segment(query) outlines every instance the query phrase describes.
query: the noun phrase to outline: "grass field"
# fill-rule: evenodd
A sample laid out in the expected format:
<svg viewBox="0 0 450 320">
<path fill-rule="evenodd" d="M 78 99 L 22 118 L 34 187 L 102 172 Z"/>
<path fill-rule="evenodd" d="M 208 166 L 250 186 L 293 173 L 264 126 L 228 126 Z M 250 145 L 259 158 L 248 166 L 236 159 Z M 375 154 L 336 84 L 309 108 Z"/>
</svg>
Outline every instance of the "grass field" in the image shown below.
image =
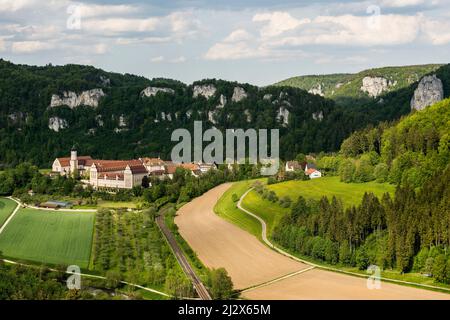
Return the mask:
<svg viewBox="0 0 450 320">
<path fill-rule="evenodd" d="M 388 192 L 393 194 L 395 190 L 395 186 L 390 184 L 373 182 L 361 183 L 348 183 L 340 182 L 338 177 L 325 177 L 306 181 L 298 181 L 294 180 L 268 186 L 268 189 L 273 190 L 279 197 L 288 196 L 295 202 L 300 195 L 306 198 L 310 198 L 318 200 L 323 196 L 327 196 L 331 201 L 331 197 L 335 196 L 343 201 L 344 206 L 358 205 L 360 203 L 364 193 L 368 191 L 372 192 L 380 198 L 384 193 Z"/>
<path fill-rule="evenodd" d="M 382 184 L 373 182 L 363 183 L 346 183 L 340 182 L 338 177 L 323 177 L 323 178 L 305 181 L 290 181 L 266 186 L 271 190 L 275 191 L 279 197 L 288 196 L 294 201 L 301 195 L 306 198 L 310 198 L 318 200 L 325 195 L 331 199 L 333 195 L 342 200 L 344 206 L 356 205 L 360 203 L 363 196 L 366 191 L 370 191 L 381 197 L 385 192 L 394 193 L 395 186 L 388 184 Z M 214 210 L 219 216 L 231 222 L 261 239 L 261 227 L 259 222 L 255 219 L 237 209 L 236 204 L 232 199 L 232 195 L 235 194 L 240 197 L 249 189 L 255 180 L 243 181 L 234 183 L 231 188 L 227 190 L 217 203 Z M 258 215 L 266 221 L 268 229 L 269 237 L 273 228 L 285 213 L 289 212 L 290 209 L 281 207 L 277 204 L 261 198 L 255 191 L 251 191 L 244 199 L 242 203 L 243 207 Z M 265 182 L 265 178 L 261 180 Z"/>
<path fill-rule="evenodd" d="M 0 227 L 2 226 L 12 212 L 13 212 L 17 205 L 17 203 L 9 199 L 5 198 L 0 198 Z"/>
<path fill-rule="evenodd" d="M 232 200 L 232 195 L 235 194 L 240 198 L 251 186 L 255 180 L 250 180 L 248 181 L 242 181 L 234 183 L 222 196 L 219 200 L 214 207 L 214 212 L 224 219 L 236 225 L 250 233 L 261 239 L 261 224 L 254 218 L 246 214 L 240 210 L 236 207 L 237 203 Z"/>
<path fill-rule="evenodd" d="M 97 205 L 90 205 L 86 204 L 80 205 L 74 205 L 73 208 L 76 209 L 90 209 L 107 208 L 111 208 L 115 209 L 122 208 L 130 208 L 134 209 L 137 208 L 137 203 L 132 201 L 112 201 L 98 200 Z"/>
<path fill-rule="evenodd" d="M 19 211 L 0 236 L 0 249 L 4 256 L 12 258 L 46 263 L 50 264 L 77 265 L 83 268 L 87 268 L 89 263 L 91 248 L 94 223 L 94 213 L 69 213 L 29 209 L 20 209 Z"/>
</svg>

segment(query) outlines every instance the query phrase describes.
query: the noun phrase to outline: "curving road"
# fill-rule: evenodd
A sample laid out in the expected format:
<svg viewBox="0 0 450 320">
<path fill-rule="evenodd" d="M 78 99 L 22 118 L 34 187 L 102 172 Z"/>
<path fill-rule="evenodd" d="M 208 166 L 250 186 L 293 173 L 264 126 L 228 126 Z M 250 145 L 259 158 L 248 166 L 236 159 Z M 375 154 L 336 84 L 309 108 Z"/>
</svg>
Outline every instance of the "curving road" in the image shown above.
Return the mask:
<svg viewBox="0 0 450 320">
<path fill-rule="evenodd" d="M 367 280 L 364 278 L 323 270 L 290 256 L 274 247 L 265 236 L 266 245 L 250 234 L 217 216 L 213 211 L 214 205 L 231 184 L 224 184 L 211 190 L 182 207 L 179 211 L 175 221 L 179 228 L 179 232 L 206 266 L 212 268 L 224 267 L 231 277 L 236 288 L 242 290 L 243 298 L 254 299 L 396 299 L 450 299 L 450 295 L 443 293 L 382 282 L 381 289 L 370 290 L 367 286 Z"/>
</svg>

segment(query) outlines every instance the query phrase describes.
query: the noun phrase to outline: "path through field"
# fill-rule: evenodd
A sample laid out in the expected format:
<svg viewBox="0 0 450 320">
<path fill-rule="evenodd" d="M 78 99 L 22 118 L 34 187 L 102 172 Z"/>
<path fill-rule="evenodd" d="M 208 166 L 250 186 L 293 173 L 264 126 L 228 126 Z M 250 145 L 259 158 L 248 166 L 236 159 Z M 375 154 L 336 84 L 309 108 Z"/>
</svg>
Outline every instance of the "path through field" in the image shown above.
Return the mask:
<svg viewBox="0 0 450 320">
<path fill-rule="evenodd" d="M 182 207 L 179 211 L 175 221 L 179 228 L 179 232 L 197 254 L 201 261 L 208 267 L 213 268 L 224 267 L 230 275 L 236 288 L 243 289 L 255 286 L 257 287 L 243 291 L 243 297 L 251 299 L 450 299 L 450 294 L 447 294 L 382 282 L 382 287 L 378 290 L 371 290 L 367 288 L 366 279 L 312 268 L 308 265 L 294 260 L 276 252 L 263 244 L 255 237 L 234 225 L 218 217 L 213 210 L 214 205 L 231 184 L 223 184 L 211 190 Z"/>
</svg>

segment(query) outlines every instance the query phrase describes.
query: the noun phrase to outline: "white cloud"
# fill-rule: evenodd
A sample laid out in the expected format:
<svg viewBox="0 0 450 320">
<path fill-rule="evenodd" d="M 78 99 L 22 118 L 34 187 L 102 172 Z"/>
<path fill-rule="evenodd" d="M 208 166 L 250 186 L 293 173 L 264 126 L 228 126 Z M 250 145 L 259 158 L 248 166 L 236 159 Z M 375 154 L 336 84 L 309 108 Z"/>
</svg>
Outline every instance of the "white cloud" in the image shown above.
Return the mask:
<svg viewBox="0 0 450 320">
<path fill-rule="evenodd" d="M 223 40 L 223 42 L 228 42 L 232 43 L 242 41 L 247 41 L 252 39 L 253 37 L 250 33 L 243 29 L 238 29 L 234 31 Z"/>
<path fill-rule="evenodd" d="M 252 58 L 275 59 L 295 57 L 302 54 L 301 48 L 312 45 L 331 46 L 387 47 L 403 45 L 423 41 L 436 45 L 450 43 L 450 22 L 434 20 L 421 14 L 413 15 L 397 15 L 361 16 L 351 15 L 329 16 L 318 16 L 310 20 L 301 20 L 294 18 L 288 13 L 276 12 L 272 14 L 256 14 L 253 18 L 260 36 L 254 38 L 251 33 L 243 29 L 234 30 L 227 37 L 211 46 L 208 51 L 204 54 L 204 58 L 210 60 L 230 60 Z M 366 62 L 361 56 L 356 56 L 351 59 L 343 60 L 339 63 L 355 64 Z M 327 58 L 319 58 L 318 63 L 327 63 Z"/>
<path fill-rule="evenodd" d="M 11 48 L 12 52 L 17 53 L 33 53 L 39 51 L 51 49 L 53 48 L 53 45 L 45 42 L 37 41 L 21 41 L 17 42 L 13 42 Z"/>
<path fill-rule="evenodd" d="M 95 54 L 102 54 L 106 53 L 108 48 L 107 45 L 102 43 L 103 44 L 98 44 L 94 46 L 93 50 Z"/>
<path fill-rule="evenodd" d="M 169 61 L 172 63 L 182 63 L 187 61 L 187 60 L 184 56 L 180 56 L 176 58 L 175 58 Z"/>
<path fill-rule="evenodd" d="M 299 20 L 293 17 L 287 12 L 274 12 L 272 13 L 266 13 L 258 14 L 254 15 L 253 20 L 255 22 L 269 22 L 260 31 L 262 37 L 271 37 L 276 36 L 290 30 L 292 30 L 302 25 L 311 21 L 308 19 L 303 19 Z"/>
<path fill-rule="evenodd" d="M 230 60 L 251 58 L 256 57 L 262 53 L 254 49 L 244 42 L 233 43 L 221 42 L 212 46 L 207 52 L 204 57 L 208 60 Z"/>
<path fill-rule="evenodd" d="M 389 7 L 394 7 L 398 8 L 403 7 L 414 6 L 421 5 L 425 3 L 425 0 L 382 0 L 381 3 L 382 6 Z M 436 2 L 436 0 L 432 1 L 429 2 Z"/>
<path fill-rule="evenodd" d="M 364 46 L 387 45 L 396 45 L 409 43 L 417 38 L 420 28 L 421 17 L 417 16 L 383 15 L 374 18 L 349 15 L 344 15 L 340 16 L 319 16 L 307 24 L 295 30 L 289 35 L 272 40 L 269 44 L 277 46 L 302 45 L 355 45 Z"/>
<path fill-rule="evenodd" d="M 80 4 L 75 3 L 72 5 L 74 10 L 72 12 L 76 14 L 79 14 L 81 18 L 86 18 L 104 16 L 109 16 L 118 15 L 122 16 L 128 14 L 134 13 L 138 11 L 137 7 L 129 5 L 107 5 L 85 4 L 84 3 Z"/>
<path fill-rule="evenodd" d="M 162 62 L 166 59 L 162 56 L 157 56 L 150 59 L 151 62 L 156 63 Z"/>
<path fill-rule="evenodd" d="M 303 56 L 303 52 L 300 50 L 279 50 L 267 47 L 264 42 L 260 41 L 244 30 L 240 29 L 234 31 L 224 39 L 222 41 L 215 44 L 204 54 L 204 58 L 208 60 L 234 60 L 241 59 L 258 58 L 268 60 L 272 60 L 286 58 L 294 58 Z"/>
<path fill-rule="evenodd" d="M 4 40 L 0 38 L 0 52 L 5 51 L 5 44 Z"/>
<path fill-rule="evenodd" d="M 423 31 L 426 38 L 434 45 L 444 45 L 450 43 L 450 21 L 446 20 L 442 21 L 435 20 L 435 21 L 430 20 L 426 20 L 423 24 Z"/>
<path fill-rule="evenodd" d="M 89 32 L 94 33 L 102 33 L 115 34 L 133 32 L 150 32 L 155 30 L 161 21 L 159 18 L 135 19 L 129 18 L 109 18 L 107 19 L 97 20 L 91 19 L 93 20 L 82 21 L 82 29 Z"/>
<path fill-rule="evenodd" d="M 30 7 L 36 4 L 38 2 L 35 0 L 0 0 L 0 12 L 13 12 L 26 8 Z"/>
</svg>

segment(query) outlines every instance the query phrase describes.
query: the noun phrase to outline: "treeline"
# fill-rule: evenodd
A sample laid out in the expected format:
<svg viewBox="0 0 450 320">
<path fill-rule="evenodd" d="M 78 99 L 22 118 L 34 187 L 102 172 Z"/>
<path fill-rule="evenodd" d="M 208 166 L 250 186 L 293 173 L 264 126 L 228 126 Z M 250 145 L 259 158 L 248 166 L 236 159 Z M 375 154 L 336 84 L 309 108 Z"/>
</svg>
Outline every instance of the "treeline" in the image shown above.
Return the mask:
<svg viewBox="0 0 450 320">
<path fill-rule="evenodd" d="M 0 259 L 0 300 L 77 300 L 79 299 L 88 300 L 96 298 L 92 294 L 85 290 L 68 290 L 66 286 L 66 276 L 64 273 L 51 271 L 45 268 L 29 268 L 16 265 L 6 265 Z"/>
<path fill-rule="evenodd" d="M 393 199 L 387 193 L 380 199 L 371 193 L 366 193 L 359 206 L 344 208 L 341 202 L 334 197 L 330 200 L 324 197 L 320 201 L 306 200 L 301 196 L 292 206 L 291 212 L 283 217 L 273 231 L 273 239 L 283 246 L 295 252 L 332 264 L 355 266 L 364 270 L 373 263 L 383 269 L 394 268 L 402 272 L 415 271 L 431 275 L 441 282 L 450 283 L 450 209 L 450 185 L 450 167 L 443 172 L 437 174 L 418 191 L 410 186 L 399 186 Z"/>
<path fill-rule="evenodd" d="M 324 156 L 318 160 L 318 166 L 331 175 L 339 175 L 343 182 L 366 182 L 372 180 L 419 187 L 435 174 L 443 171 L 450 161 L 450 133 L 448 127 L 448 119 L 450 119 L 450 98 L 425 109 L 414 113 L 404 118 L 395 125 L 383 123 L 376 127 L 370 127 L 354 133 L 343 142 L 339 154 L 335 156 Z"/>
</svg>

